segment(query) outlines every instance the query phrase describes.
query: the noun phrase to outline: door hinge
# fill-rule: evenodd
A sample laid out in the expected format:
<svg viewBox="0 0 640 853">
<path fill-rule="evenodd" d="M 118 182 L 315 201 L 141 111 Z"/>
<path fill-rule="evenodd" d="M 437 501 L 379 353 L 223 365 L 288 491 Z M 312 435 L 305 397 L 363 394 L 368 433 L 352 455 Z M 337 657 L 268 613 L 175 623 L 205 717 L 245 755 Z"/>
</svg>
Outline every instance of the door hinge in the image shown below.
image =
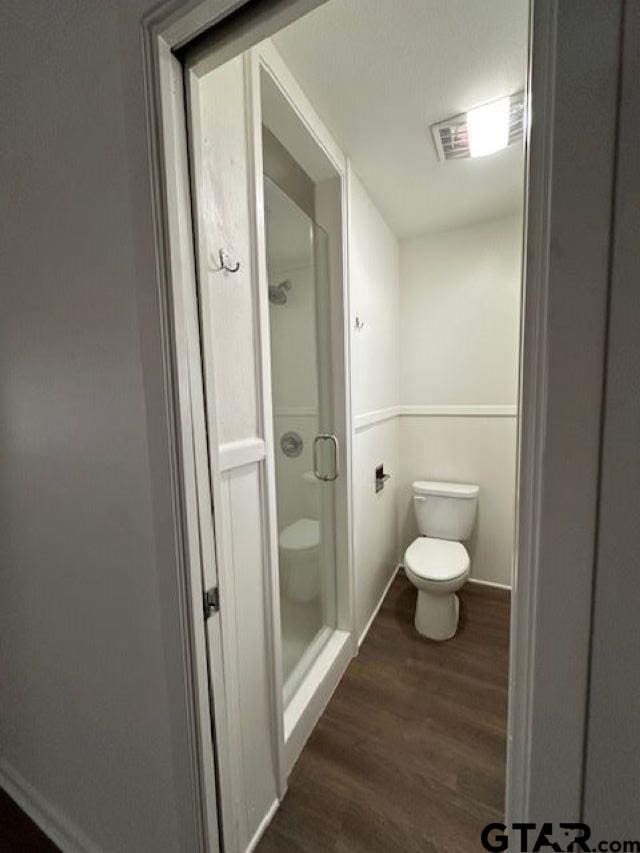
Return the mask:
<svg viewBox="0 0 640 853">
<path fill-rule="evenodd" d="M 219 611 L 220 604 L 218 587 L 216 586 L 207 590 L 204 594 L 204 611 L 205 619 L 207 619 L 215 613 Z"/>
</svg>

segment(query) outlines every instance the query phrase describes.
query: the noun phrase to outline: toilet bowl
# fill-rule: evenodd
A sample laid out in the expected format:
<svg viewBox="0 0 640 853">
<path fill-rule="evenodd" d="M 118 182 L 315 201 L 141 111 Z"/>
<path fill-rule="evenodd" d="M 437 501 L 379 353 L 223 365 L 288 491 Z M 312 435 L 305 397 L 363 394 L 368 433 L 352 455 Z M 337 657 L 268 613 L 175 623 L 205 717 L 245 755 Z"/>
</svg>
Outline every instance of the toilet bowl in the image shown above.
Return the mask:
<svg viewBox="0 0 640 853">
<path fill-rule="evenodd" d="M 459 619 L 459 600 L 456 593 L 463 585 L 470 574 L 470 557 L 462 542 L 470 536 L 475 519 L 479 489 L 477 485 L 431 481 L 417 481 L 413 483 L 415 515 L 421 535 L 407 549 L 404 556 L 404 566 L 407 577 L 418 591 L 414 623 L 417 631 L 425 637 L 438 641 L 451 639 L 457 631 Z"/>
<path fill-rule="evenodd" d="M 294 602 L 307 603 L 318 597 L 320 590 L 320 567 L 319 560 L 320 526 L 317 519 L 301 518 L 284 528 L 279 535 L 280 570 L 286 595 Z"/>
<path fill-rule="evenodd" d="M 470 570 L 470 559 L 465 547 L 461 543 L 420 536 L 410 545 L 405 554 L 404 565 L 406 576 L 418 590 L 414 624 L 420 634 L 434 640 L 448 640 L 456 634 L 459 618 L 459 599 L 455 593 L 460 589 L 468 577 Z"/>
</svg>

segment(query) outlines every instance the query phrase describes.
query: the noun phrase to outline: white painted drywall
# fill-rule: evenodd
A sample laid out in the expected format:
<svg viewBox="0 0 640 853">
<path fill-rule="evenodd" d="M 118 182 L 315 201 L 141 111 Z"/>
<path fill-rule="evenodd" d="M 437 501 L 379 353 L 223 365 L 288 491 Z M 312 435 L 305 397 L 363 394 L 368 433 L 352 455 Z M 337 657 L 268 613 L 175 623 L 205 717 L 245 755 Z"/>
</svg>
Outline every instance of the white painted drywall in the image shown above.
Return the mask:
<svg viewBox="0 0 640 853">
<path fill-rule="evenodd" d="M 400 539 L 403 550 L 417 533 L 412 509 L 410 483 L 416 479 L 445 479 L 474 482 L 480 486 L 479 515 L 470 547 L 472 578 L 510 585 L 515 504 L 515 466 L 518 345 L 521 289 L 522 217 L 514 213 L 511 217 L 431 234 L 401 244 L 400 379 L 402 407 L 511 406 L 513 417 L 475 416 L 444 417 L 426 414 L 402 416 L 400 429 L 402 475 L 399 508 Z"/>
<path fill-rule="evenodd" d="M 353 413 L 356 417 L 361 414 L 397 405 L 399 401 L 399 360 L 400 356 L 399 299 L 399 252 L 398 241 L 375 206 L 362 183 L 351 169 L 349 179 L 349 215 L 350 221 L 349 244 L 350 294 L 353 319 L 357 315 L 364 323 L 364 328 L 353 333 L 352 372 Z"/>
<path fill-rule="evenodd" d="M 69 849 L 177 851 L 199 849 L 195 789 L 190 767 L 189 702 L 184 677 L 169 450 L 168 413 L 162 366 L 161 331 L 141 53 L 140 16 L 152 2 L 106 3 L 96 0 L 47 4 L 26 0 L 8 5 L 0 33 L 3 74 L 3 251 L 1 329 L 0 502 L 1 628 L 0 777 Z"/>
<path fill-rule="evenodd" d="M 399 250 L 397 240 L 374 205 L 357 176 L 349 171 L 349 262 L 352 323 L 357 315 L 364 323 L 363 329 L 352 332 L 352 390 L 354 415 L 396 407 L 399 401 Z M 357 635 L 361 634 L 377 605 L 397 562 L 398 554 L 396 513 L 399 470 L 397 420 L 393 419 L 356 432 L 354 443 L 354 518 L 356 615 Z M 381 463 L 392 477 L 380 493 L 375 493 L 375 467 Z"/>
<path fill-rule="evenodd" d="M 439 232 L 401 243 L 401 400 L 404 405 L 516 404 L 517 385 L 522 229 L 521 216 L 513 216 Z"/>
</svg>

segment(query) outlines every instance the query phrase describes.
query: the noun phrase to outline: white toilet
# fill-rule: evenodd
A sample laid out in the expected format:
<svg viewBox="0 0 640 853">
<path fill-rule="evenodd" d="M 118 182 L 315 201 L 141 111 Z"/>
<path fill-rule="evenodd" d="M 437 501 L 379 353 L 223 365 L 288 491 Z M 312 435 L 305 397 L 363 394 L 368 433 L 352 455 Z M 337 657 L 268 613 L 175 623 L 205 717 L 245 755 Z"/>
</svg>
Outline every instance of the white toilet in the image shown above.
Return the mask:
<svg viewBox="0 0 640 853">
<path fill-rule="evenodd" d="M 478 485 L 429 481 L 417 481 L 412 484 L 414 508 L 420 535 L 406 550 L 404 558 L 405 574 L 418 590 L 415 618 L 415 627 L 420 634 L 434 640 L 446 640 L 452 638 L 457 631 L 459 615 L 459 601 L 456 591 L 462 587 L 469 575 L 470 561 L 468 553 L 462 542 L 468 539 L 473 528 L 477 506 L 479 489 Z"/>
<path fill-rule="evenodd" d="M 302 474 L 304 484 L 300 506 L 303 516 L 287 526 L 279 533 L 280 572 L 283 579 L 283 586 L 289 598 L 297 603 L 308 603 L 317 598 L 320 593 L 320 525 L 319 520 L 320 482 L 310 470 Z"/>
<path fill-rule="evenodd" d="M 280 569 L 284 582 L 284 587 L 289 598 L 297 603 L 309 603 L 320 594 L 320 526 L 318 521 L 314 519 L 302 518 L 285 527 L 279 536 Z"/>
</svg>

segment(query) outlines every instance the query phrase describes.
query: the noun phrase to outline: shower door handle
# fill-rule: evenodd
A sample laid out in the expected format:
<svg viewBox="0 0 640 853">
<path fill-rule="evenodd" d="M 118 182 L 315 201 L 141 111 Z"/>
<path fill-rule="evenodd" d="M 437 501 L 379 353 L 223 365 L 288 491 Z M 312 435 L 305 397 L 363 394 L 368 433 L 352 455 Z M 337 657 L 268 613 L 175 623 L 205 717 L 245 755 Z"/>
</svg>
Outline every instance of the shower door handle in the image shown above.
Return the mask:
<svg viewBox="0 0 640 853">
<path fill-rule="evenodd" d="M 314 474 L 318 480 L 328 482 L 335 481 L 339 475 L 339 446 L 337 438 L 334 434 L 319 434 L 314 438 L 313 447 L 313 454 Z M 318 450 L 320 443 L 325 441 L 329 441 L 333 444 L 334 452 L 334 459 L 333 472 L 329 474 L 323 474 L 319 472 L 318 455 Z"/>
</svg>

